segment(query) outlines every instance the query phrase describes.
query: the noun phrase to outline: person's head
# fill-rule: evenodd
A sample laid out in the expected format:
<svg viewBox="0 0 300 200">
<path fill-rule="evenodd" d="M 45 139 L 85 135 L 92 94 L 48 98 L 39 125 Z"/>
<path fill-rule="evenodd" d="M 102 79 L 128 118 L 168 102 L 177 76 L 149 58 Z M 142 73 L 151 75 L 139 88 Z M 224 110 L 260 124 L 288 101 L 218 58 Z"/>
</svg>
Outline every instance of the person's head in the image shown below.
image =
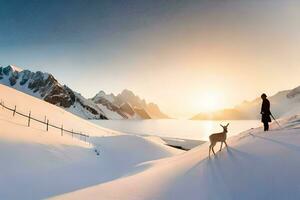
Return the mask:
<svg viewBox="0 0 300 200">
<path fill-rule="evenodd" d="M 261 96 L 262 99 L 266 99 L 267 97 L 267 96 L 264 92 Z"/>
</svg>

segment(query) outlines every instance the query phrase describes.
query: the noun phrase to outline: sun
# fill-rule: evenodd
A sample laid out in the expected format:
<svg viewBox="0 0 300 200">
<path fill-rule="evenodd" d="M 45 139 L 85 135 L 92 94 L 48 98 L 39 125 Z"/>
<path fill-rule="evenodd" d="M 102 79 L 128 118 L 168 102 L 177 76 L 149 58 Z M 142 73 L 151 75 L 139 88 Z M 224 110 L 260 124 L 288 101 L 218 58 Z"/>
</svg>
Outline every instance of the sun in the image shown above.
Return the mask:
<svg viewBox="0 0 300 200">
<path fill-rule="evenodd" d="M 211 110 L 217 109 L 218 105 L 218 100 L 219 96 L 217 94 L 213 93 L 206 93 L 203 97 L 201 101 L 202 106 L 205 107 L 205 110 L 209 111 L 213 111 Z"/>
<path fill-rule="evenodd" d="M 221 103 L 222 99 L 220 94 L 217 92 L 206 92 L 198 95 L 196 99 L 196 102 L 194 102 L 195 108 L 196 109 L 200 112 L 209 112 L 220 109 L 221 107 Z"/>
</svg>

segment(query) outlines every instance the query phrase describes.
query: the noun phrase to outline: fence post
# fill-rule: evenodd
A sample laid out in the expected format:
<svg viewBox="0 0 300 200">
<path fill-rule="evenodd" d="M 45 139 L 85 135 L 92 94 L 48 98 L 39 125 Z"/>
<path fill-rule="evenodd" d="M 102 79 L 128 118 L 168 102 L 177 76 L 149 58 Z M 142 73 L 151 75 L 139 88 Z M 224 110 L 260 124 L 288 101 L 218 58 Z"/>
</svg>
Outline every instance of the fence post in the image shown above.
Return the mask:
<svg viewBox="0 0 300 200">
<path fill-rule="evenodd" d="M 63 136 L 63 125 L 62 123 L 61 130 L 61 136 Z"/>
<path fill-rule="evenodd" d="M 31 115 L 31 111 L 29 112 L 28 121 L 28 127 L 30 127 L 30 123 Z"/>
<path fill-rule="evenodd" d="M 16 110 L 16 104 L 13 112 L 13 116 L 15 116 Z"/>
<path fill-rule="evenodd" d="M 76 131 L 75 133 L 73 129 L 71 130 L 72 138 L 74 138 L 74 134 L 79 135 L 79 138 L 81 141 L 83 136 L 84 137 L 84 141 L 89 143 L 88 144 L 90 145 L 90 140 L 88 140 L 89 135 L 88 134 L 84 134 L 81 132 L 77 133 Z M 13 115 L 14 117 L 17 112 L 17 107 L 15 104 L 14 109 L 13 109 L 4 106 L 4 102 L 1 98 L 0 101 L 0 106 L 2 106 L 2 109 L 7 108 L 9 110 L 13 111 Z M 28 116 L 24 115 L 25 114 L 20 113 L 21 116 L 24 116 L 28 118 L 28 126 L 29 128 L 31 124 L 32 115 L 31 117 L 31 112 L 30 110 Z M 46 131 L 49 131 L 49 118 L 48 120 L 46 114 L 44 117 L 44 122 L 46 125 Z M 60 128 L 56 126 L 52 125 L 53 127 L 61 130 L 61 137 L 62 135 L 63 137 L 64 131 L 71 132 L 69 131 L 64 129 L 63 123 Z M 33 119 L 41 123 L 44 123 L 34 118 Z"/>
<path fill-rule="evenodd" d="M 49 125 L 49 120 L 47 120 L 46 127 L 46 131 L 48 131 L 49 127 L 48 129 Z"/>
</svg>

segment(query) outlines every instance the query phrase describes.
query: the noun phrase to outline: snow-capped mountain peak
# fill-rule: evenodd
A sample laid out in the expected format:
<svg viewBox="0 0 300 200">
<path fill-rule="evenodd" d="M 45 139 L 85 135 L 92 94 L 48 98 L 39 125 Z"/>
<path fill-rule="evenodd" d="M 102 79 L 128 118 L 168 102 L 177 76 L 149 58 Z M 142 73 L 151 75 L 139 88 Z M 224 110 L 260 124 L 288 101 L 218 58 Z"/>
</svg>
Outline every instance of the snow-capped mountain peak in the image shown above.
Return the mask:
<svg viewBox="0 0 300 200">
<path fill-rule="evenodd" d="M 105 119 L 106 117 L 99 107 L 96 106 L 93 102 L 86 99 L 68 87 L 64 85 L 62 85 L 55 79 L 53 75 L 39 71 L 35 72 L 28 70 L 21 70 L 18 68 L 10 65 L 6 67 L 0 67 L 0 83 L 8 86 L 28 94 L 44 100 L 52 104 L 62 107 L 71 112 L 81 117 L 91 119 L 89 118 L 98 119 Z"/>
<path fill-rule="evenodd" d="M 166 115 L 161 113 L 158 107 L 155 110 L 156 114 L 152 116 L 152 104 L 148 107 L 145 100 L 142 100 L 131 91 L 129 90 L 125 90 L 116 96 L 113 94 L 107 94 L 103 91 L 101 91 L 95 95 L 92 99 L 87 99 L 67 86 L 59 83 L 53 75 L 39 71 L 35 72 L 28 70 L 24 70 L 18 67 L 11 65 L 4 67 L 0 67 L 0 84 L 8 86 L 33 96 L 44 100 L 52 104 L 62 107 L 66 110 L 86 119 L 143 119 L 158 118 L 162 116 L 164 119 Z"/>
<path fill-rule="evenodd" d="M 5 66 L 6 70 L 11 71 L 12 71 L 15 72 L 13 71 L 19 72 L 23 71 L 23 69 L 15 65 L 8 65 L 6 68 Z"/>
<path fill-rule="evenodd" d="M 111 93 L 112 94 L 107 94 L 103 91 L 102 90 L 98 92 L 92 99 L 94 101 L 98 101 L 103 98 L 104 98 L 110 102 L 113 103 L 115 96 Z"/>
<path fill-rule="evenodd" d="M 124 89 L 121 93 L 116 95 L 112 94 L 107 94 L 103 91 L 101 91 L 94 96 L 91 100 L 95 102 L 96 104 L 100 104 L 106 106 L 107 109 L 120 113 L 130 119 L 137 119 L 164 118 L 168 118 L 168 116 L 162 113 L 159 108 L 156 104 L 152 103 L 147 104 L 147 102 L 143 99 L 136 95 L 131 91 L 127 89 Z"/>
</svg>

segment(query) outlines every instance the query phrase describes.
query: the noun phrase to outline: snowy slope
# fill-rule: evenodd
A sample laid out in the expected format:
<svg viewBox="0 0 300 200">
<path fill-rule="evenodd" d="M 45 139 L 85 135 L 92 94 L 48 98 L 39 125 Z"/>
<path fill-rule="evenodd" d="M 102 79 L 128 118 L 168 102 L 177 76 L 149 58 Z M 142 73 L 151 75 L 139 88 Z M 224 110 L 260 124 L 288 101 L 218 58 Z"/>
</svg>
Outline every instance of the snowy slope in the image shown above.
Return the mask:
<svg viewBox="0 0 300 200">
<path fill-rule="evenodd" d="M 107 114 L 105 115 L 110 119 L 119 120 L 124 119 L 124 117 L 120 112 L 120 114 L 117 112 L 113 112 L 115 111 L 111 110 L 106 106 L 102 104 L 97 104 L 102 111 L 103 109 L 103 112 Z"/>
<path fill-rule="evenodd" d="M 184 199 L 193 200 L 203 199 L 220 200 L 238 200 L 242 199 L 250 200 L 257 199 L 261 200 L 270 199 L 300 199 L 299 183 L 300 151 L 300 137 L 299 130 L 300 116 L 291 118 L 287 118 L 279 122 L 286 127 L 282 130 L 276 130 L 276 123 L 271 125 L 272 131 L 265 133 L 259 128 L 246 131 L 237 136 L 228 139 L 229 149 L 218 153 L 216 157 L 208 158 L 208 144 L 205 144 L 186 153 L 168 158 L 151 162 L 147 162 L 141 165 L 145 170 L 134 173 L 129 176 L 114 180 L 103 184 L 97 185 L 74 192 L 56 197 L 55 199 L 103 199 L 108 200 L 112 199 L 125 200 L 180 200 Z"/>
<path fill-rule="evenodd" d="M 225 149 L 214 157 L 208 160 L 208 143 L 204 144 L 185 153 L 161 144 L 161 139 L 153 137 L 147 138 L 126 135 L 96 126 L 60 108 L 46 102 L 4 86 L 0 85 L 0 98 L 10 107 L 16 105 L 18 110 L 25 113 L 31 110 L 33 115 L 38 118 L 43 118 L 45 112 L 52 123 L 59 124 L 63 121 L 66 129 L 70 127 L 91 135 L 90 141 L 91 145 L 67 136 L 61 137 L 59 131 L 50 128 L 49 132 L 45 132 L 45 127 L 33 122 L 31 127 L 27 127 L 25 119 L 17 115 L 13 117 L 11 111 L 7 111 L 0 108 L 0 171 L 0 199 L 42 199 L 46 198 L 65 199 L 89 199 L 148 200 L 217 199 L 233 200 L 246 199 L 300 199 L 299 185 L 300 151 L 300 115 L 286 117 L 278 121 L 284 129 L 278 129 L 275 123 L 270 124 L 272 131 L 263 134 L 262 128 L 252 129 L 228 139 L 229 150 Z M 94 151 L 95 147 L 101 153 L 98 157 Z"/>
<path fill-rule="evenodd" d="M 0 108 L 0 158 L 1 162 L 0 169 L 0 199 L 42 199 L 51 197 L 113 180 L 126 175 L 131 171 L 141 170 L 143 168 L 138 167 L 139 163 L 171 156 L 182 152 L 177 150 L 140 137 L 126 135 L 97 126 L 62 109 L 46 102 L 0 84 L 0 97 L 6 106 L 12 107 L 16 104 L 18 112 L 27 113 L 31 110 L 32 116 L 43 120 L 45 113 L 52 124 L 60 125 L 63 121 L 64 128 L 88 134 L 90 135 L 89 143 L 84 142 L 70 136 L 61 136 L 60 131 L 50 127 L 48 132 L 45 130 L 45 126 L 32 121 L 30 127 L 27 127 L 27 119 L 17 115 L 13 117 L 12 112 L 4 109 Z M 97 149 L 100 153 L 98 157 L 93 149 Z"/>
</svg>

